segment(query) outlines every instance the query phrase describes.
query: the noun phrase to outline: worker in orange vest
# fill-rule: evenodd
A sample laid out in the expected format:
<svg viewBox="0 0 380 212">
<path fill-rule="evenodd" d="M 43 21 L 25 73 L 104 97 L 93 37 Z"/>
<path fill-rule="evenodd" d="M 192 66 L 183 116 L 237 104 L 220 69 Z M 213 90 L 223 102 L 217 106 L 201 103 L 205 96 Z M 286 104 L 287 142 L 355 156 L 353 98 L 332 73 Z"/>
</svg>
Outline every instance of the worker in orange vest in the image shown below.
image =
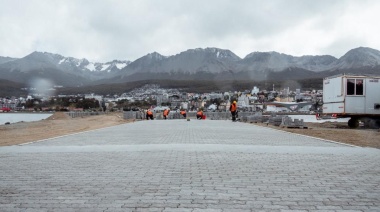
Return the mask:
<svg viewBox="0 0 380 212">
<path fill-rule="evenodd" d="M 234 121 L 236 121 L 237 110 L 237 106 L 236 101 L 232 101 L 234 102 L 230 105 L 230 109 L 229 109 L 231 113 L 232 117 L 232 121 L 236 122 Z"/>
<path fill-rule="evenodd" d="M 186 110 L 181 110 L 180 113 L 185 119 L 186 117 Z"/>
<path fill-rule="evenodd" d="M 153 117 L 153 113 L 149 108 L 146 113 L 146 119 L 149 120 L 149 119 L 153 120 L 154 118 Z"/>
<path fill-rule="evenodd" d="M 163 112 L 163 115 L 164 119 L 167 119 L 167 117 L 170 111 L 169 109 L 165 109 Z"/>
<path fill-rule="evenodd" d="M 199 110 L 196 115 L 197 119 L 202 119 L 203 117 L 203 111 L 201 110 Z"/>
</svg>

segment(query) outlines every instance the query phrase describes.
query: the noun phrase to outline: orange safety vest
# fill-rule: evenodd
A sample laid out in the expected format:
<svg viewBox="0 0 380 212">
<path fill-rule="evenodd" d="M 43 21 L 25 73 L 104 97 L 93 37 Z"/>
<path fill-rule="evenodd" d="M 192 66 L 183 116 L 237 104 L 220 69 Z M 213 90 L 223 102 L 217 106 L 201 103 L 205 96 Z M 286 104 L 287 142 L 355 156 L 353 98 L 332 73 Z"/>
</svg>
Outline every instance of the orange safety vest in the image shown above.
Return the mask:
<svg viewBox="0 0 380 212">
<path fill-rule="evenodd" d="M 236 111 L 236 104 L 232 104 L 230 110 L 232 112 Z"/>
<path fill-rule="evenodd" d="M 166 116 L 168 115 L 169 111 L 170 110 L 164 110 L 163 115 Z"/>
<path fill-rule="evenodd" d="M 198 114 L 196 115 L 203 116 L 203 112 L 201 111 L 200 111 L 196 113 Z"/>
<path fill-rule="evenodd" d="M 181 116 L 182 115 L 186 114 L 186 111 L 180 111 Z"/>
<path fill-rule="evenodd" d="M 153 112 L 151 111 L 147 111 L 147 115 L 153 115 Z"/>
</svg>

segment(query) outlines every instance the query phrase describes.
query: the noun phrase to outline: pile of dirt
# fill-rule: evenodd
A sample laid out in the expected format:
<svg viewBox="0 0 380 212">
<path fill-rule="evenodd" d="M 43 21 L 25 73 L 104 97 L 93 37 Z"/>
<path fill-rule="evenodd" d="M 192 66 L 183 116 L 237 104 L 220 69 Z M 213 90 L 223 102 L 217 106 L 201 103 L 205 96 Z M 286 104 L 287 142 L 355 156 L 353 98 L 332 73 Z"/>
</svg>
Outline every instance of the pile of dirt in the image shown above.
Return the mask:
<svg viewBox="0 0 380 212">
<path fill-rule="evenodd" d="M 307 123 L 307 126 L 311 127 L 328 128 L 334 128 L 345 129 L 349 129 L 348 124 L 344 122 L 332 122 L 326 121 L 328 122 L 320 123 Z"/>
<path fill-rule="evenodd" d="M 0 146 L 5 146 L 14 145 L 50 138 L 74 133 L 97 129 L 121 124 L 126 123 L 131 121 L 123 119 L 123 113 L 112 113 L 104 115 L 98 115 L 83 117 L 76 118 L 72 118 L 62 112 L 56 112 L 51 116 L 44 120 L 32 122 L 21 122 L 9 125 L 0 125 Z"/>
<path fill-rule="evenodd" d="M 323 123 L 306 123 L 307 129 L 290 128 L 286 128 L 278 127 L 260 123 L 255 124 L 258 125 L 263 126 L 294 133 L 315 137 L 319 138 L 333 141 L 352 145 L 364 147 L 369 147 L 380 148 L 380 131 L 376 129 L 364 129 L 366 128 L 350 129 L 347 125 L 347 123 L 331 122 L 327 122 Z"/>
<path fill-rule="evenodd" d="M 55 113 L 46 119 L 47 120 L 66 120 L 70 119 L 70 115 L 69 117 L 66 113 L 62 112 L 57 112 Z"/>
</svg>

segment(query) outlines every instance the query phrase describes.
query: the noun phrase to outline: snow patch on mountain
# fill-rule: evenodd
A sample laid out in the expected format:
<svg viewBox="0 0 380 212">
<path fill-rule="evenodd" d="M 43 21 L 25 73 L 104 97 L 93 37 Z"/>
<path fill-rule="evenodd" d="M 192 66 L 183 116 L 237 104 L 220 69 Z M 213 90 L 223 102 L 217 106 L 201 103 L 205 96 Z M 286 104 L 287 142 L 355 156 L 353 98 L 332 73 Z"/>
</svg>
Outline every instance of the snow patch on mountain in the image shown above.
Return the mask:
<svg viewBox="0 0 380 212">
<path fill-rule="evenodd" d="M 85 66 L 85 68 L 91 71 L 96 71 L 96 69 L 94 63 L 89 63 L 89 64 Z"/>
<path fill-rule="evenodd" d="M 115 60 L 110 62 L 104 63 L 97 63 L 89 62 L 87 65 L 83 66 L 83 69 L 86 70 L 93 72 L 93 71 L 106 72 L 110 72 L 116 68 L 116 69 L 120 70 L 124 68 L 130 64 L 130 61 L 119 61 Z"/>
<path fill-rule="evenodd" d="M 122 69 L 128 65 L 127 63 L 119 63 L 115 64 L 118 69 Z"/>
<path fill-rule="evenodd" d="M 104 71 L 110 67 L 110 65 L 108 64 L 104 64 L 106 65 L 102 65 L 101 71 Z"/>
</svg>

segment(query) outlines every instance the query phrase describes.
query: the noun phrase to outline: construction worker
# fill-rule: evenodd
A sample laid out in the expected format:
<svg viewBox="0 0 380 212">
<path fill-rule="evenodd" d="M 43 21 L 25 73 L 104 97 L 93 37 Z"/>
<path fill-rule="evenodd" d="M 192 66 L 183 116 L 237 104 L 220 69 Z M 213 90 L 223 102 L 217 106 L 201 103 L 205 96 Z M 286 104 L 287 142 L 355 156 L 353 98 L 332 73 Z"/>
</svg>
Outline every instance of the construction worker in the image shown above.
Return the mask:
<svg viewBox="0 0 380 212">
<path fill-rule="evenodd" d="M 185 119 L 186 117 L 186 109 L 185 111 L 184 109 L 180 111 L 180 113 Z"/>
<path fill-rule="evenodd" d="M 153 120 L 154 118 L 153 117 L 153 113 L 149 108 L 146 113 L 146 119 L 149 120 L 149 119 Z"/>
<path fill-rule="evenodd" d="M 196 115 L 197 119 L 202 119 L 203 117 L 203 111 L 201 110 L 199 110 Z"/>
<path fill-rule="evenodd" d="M 237 106 L 236 101 L 232 101 L 234 102 L 231 104 L 229 111 L 230 110 L 232 117 L 232 121 L 236 122 L 234 121 L 236 121 L 237 110 Z"/>
<path fill-rule="evenodd" d="M 167 117 L 170 111 L 169 109 L 165 109 L 163 112 L 163 115 L 164 119 L 167 119 Z"/>
</svg>

